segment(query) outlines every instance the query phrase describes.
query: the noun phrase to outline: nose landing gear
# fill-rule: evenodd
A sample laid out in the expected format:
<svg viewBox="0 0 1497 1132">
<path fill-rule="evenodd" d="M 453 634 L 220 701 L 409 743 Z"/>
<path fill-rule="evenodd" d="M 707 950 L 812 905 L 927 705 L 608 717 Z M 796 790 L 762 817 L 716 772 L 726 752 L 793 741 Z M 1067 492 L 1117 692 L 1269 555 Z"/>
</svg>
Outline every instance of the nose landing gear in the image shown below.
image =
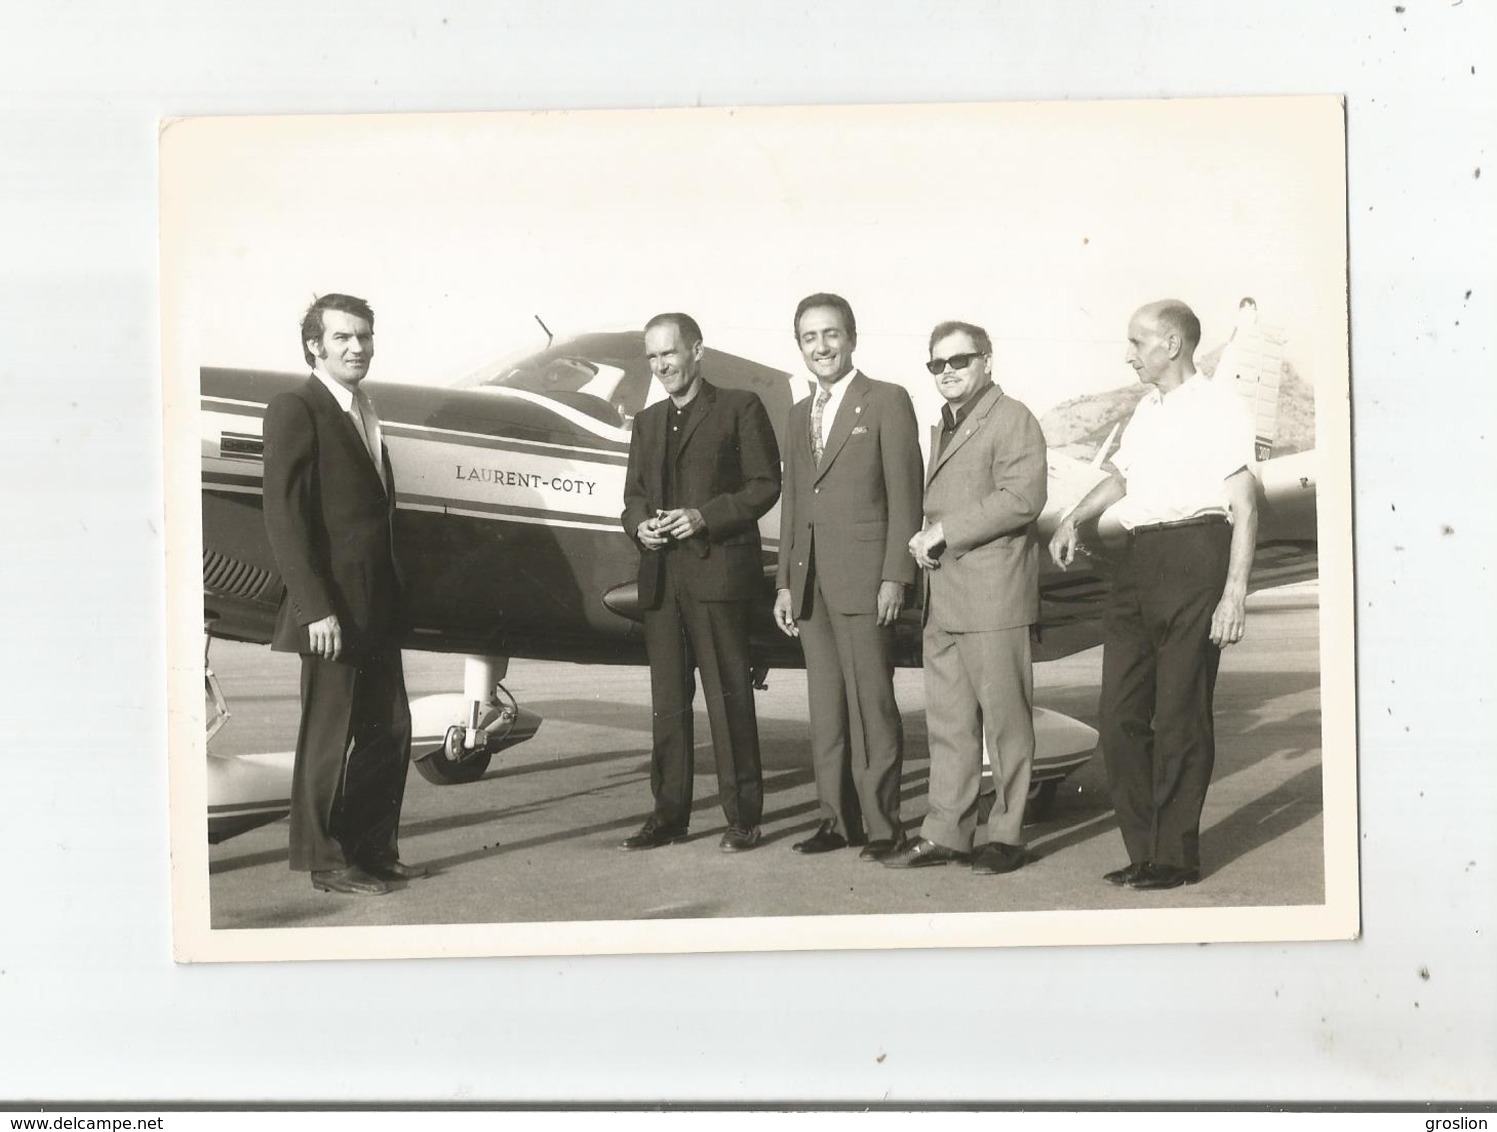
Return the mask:
<svg viewBox="0 0 1497 1132">
<path fill-rule="evenodd" d="M 519 717 L 519 709 L 515 699 L 502 684 L 495 684 L 487 701 L 491 706 L 480 716 L 476 710 L 470 715 L 471 725 L 453 725 L 448 727 L 442 745 L 432 753 L 416 762 L 417 769 L 427 781 L 440 785 L 464 784 L 475 781 L 487 771 L 493 755 L 503 744 Z M 481 704 L 470 705 L 481 710 Z"/>
<path fill-rule="evenodd" d="M 507 657 L 467 656 L 465 660 L 463 696 L 445 695 L 412 704 L 416 734 L 442 738 L 425 754 L 416 754 L 416 768 L 426 780 L 440 786 L 475 782 L 485 774 L 495 753 L 532 737 L 539 725 L 539 718 L 520 709 L 513 695 L 499 681 L 507 673 Z M 422 723 L 435 723 L 445 712 L 445 720 L 452 720 L 459 704 L 461 722 L 427 729 Z"/>
</svg>

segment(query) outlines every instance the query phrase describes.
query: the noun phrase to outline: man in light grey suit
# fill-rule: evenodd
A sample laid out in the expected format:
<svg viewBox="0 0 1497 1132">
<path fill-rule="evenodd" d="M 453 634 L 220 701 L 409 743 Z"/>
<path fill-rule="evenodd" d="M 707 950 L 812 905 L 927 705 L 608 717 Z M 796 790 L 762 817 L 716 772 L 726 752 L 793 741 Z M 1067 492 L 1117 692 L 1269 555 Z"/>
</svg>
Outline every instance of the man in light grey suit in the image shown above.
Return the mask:
<svg viewBox="0 0 1497 1132">
<path fill-rule="evenodd" d="M 944 399 L 941 424 L 933 427 L 924 499 L 925 524 L 908 545 L 927 582 L 923 644 L 930 760 L 929 805 L 919 840 L 883 861 L 888 868 L 910 868 L 970 860 L 975 873 L 1010 873 L 1030 860 L 1022 844 L 1022 824 L 1034 753 L 1030 627 L 1038 617 L 1038 539 L 1035 524 L 1047 497 L 1046 446 L 1035 416 L 992 381 L 991 339 L 980 326 L 944 321 L 930 335 L 928 366 Z M 997 795 L 987 826 L 988 843 L 972 856 L 985 737 Z"/>
</svg>

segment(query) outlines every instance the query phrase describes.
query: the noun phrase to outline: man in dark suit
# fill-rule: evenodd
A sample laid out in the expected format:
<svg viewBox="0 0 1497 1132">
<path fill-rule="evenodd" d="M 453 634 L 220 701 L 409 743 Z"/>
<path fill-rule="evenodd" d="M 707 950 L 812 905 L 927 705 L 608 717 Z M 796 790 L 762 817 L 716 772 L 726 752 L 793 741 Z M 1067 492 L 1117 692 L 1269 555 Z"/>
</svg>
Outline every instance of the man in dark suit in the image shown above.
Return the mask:
<svg viewBox="0 0 1497 1132">
<path fill-rule="evenodd" d="M 645 326 L 645 348 L 652 372 L 669 396 L 645 409 L 634 418 L 626 477 L 622 526 L 641 548 L 638 583 L 651 676 L 653 731 L 651 778 L 654 810 L 639 831 L 621 843 L 624 850 L 650 849 L 684 839 L 689 828 L 693 786 L 693 669 L 700 671 L 712 735 L 719 790 L 728 825 L 719 845 L 725 853 L 752 849 L 759 841 L 763 790 L 749 648 L 749 622 L 754 600 L 765 586 L 758 519 L 772 508 L 780 493 L 780 457 L 768 414 L 755 393 L 713 386 L 701 376 L 702 333 L 688 314 L 668 313 L 654 316 Z"/>
<path fill-rule="evenodd" d="M 411 722 L 397 637 L 401 594 L 391 537 L 396 493 L 377 415 L 362 385 L 373 356 L 373 313 L 362 299 L 331 293 L 315 300 L 302 321 L 303 351 L 314 373 L 303 386 L 271 399 L 264 418 L 264 513 L 268 537 L 285 587 L 272 643 L 273 649 L 302 655 L 301 716 L 293 774 L 290 822 L 290 867 L 308 871 L 316 889 L 358 895 L 385 894 L 389 881 L 425 876 L 427 871 L 398 861 L 397 831 L 410 750 Z"/>
<path fill-rule="evenodd" d="M 985 742 L 996 794 L 987 826 L 987 842 L 971 860 L 974 873 L 1009 873 L 1028 862 L 1021 834 L 1035 748 L 1032 714 L 1033 684 L 1030 627 L 1038 617 L 1038 540 L 1035 523 L 1047 499 L 1046 445 L 1039 424 L 1025 406 L 1004 393 L 992 380 L 992 342 L 983 328 L 964 322 L 942 322 L 931 332 L 928 366 L 944 399 L 941 424 L 933 427 L 924 505 L 926 525 L 909 543 L 910 554 L 926 572 L 923 647 L 930 760 L 929 805 L 918 842 L 883 861 L 886 867 L 905 868 L 967 861 L 974 841 Z"/>
<path fill-rule="evenodd" d="M 856 323 L 850 305 L 840 296 L 821 292 L 800 301 L 794 323 L 798 346 L 814 379 L 813 395 L 796 404 L 791 413 L 774 616 L 782 632 L 800 638 L 806 661 L 813 764 L 822 818 L 816 833 L 791 847 L 802 854 L 823 853 L 866 841 L 861 858 L 878 861 L 904 846 L 898 804 L 903 750 L 902 725 L 893 690 L 893 629 L 917 572 L 906 545 L 921 525 L 921 457 L 912 402 L 903 387 L 870 379 L 855 369 Z"/>
</svg>

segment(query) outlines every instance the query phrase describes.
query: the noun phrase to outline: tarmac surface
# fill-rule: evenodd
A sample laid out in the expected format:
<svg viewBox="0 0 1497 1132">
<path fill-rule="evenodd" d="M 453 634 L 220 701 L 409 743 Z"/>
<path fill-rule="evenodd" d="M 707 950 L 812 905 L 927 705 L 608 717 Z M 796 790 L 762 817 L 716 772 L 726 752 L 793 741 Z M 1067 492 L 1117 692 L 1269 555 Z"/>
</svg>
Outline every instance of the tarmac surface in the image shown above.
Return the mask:
<svg viewBox="0 0 1497 1132">
<path fill-rule="evenodd" d="M 1216 695 L 1218 758 L 1202 826 L 1203 882 L 1166 892 L 1139 893 L 1106 885 L 1100 876 L 1127 861 L 1111 812 L 1100 755 L 1065 780 L 1047 818 L 1025 828 L 1036 862 L 1010 875 L 982 877 L 955 866 L 896 871 L 858 860 L 855 849 L 806 858 L 789 849 L 819 821 L 807 744 L 804 672 L 774 670 L 757 698 L 765 781 L 764 841 L 751 853 L 722 854 L 717 843 L 726 825 L 717 801 L 708 725 L 698 697 L 695 816 L 689 841 L 651 851 L 622 853 L 617 846 L 649 814 L 649 692 L 645 669 L 514 660 L 505 683 L 521 705 L 546 717 L 536 737 L 497 755 L 483 780 L 462 786 L 433 786 L 411 769 L 402 815 L 401 858 L 430 867 L 434 875 L 373 899 L 321 893 L 288 867 L 285 819 L 210 848 L 211 923 L 214 929 L 843 914 L 1215 907 L 1319 904 L 1325 900 L 1317 581 L 1258 593 L 1250 599 L 1247 637 L 1224 654 Z M 298 663 L 266 648 L 219 641 L 211 657 L 234 717 L 214 741 L 214 752 L 229 754 L 287 750 L 295 745 Z M 1036 667 L 1036 702 L 1095 726 L 1102 651 L 1098 648 Z M 928 778 L 924 691 L 919 670 L 899 670 L 895 684 L 907 734 L 902 815 L 907 829 L 919 829 Z M 407 653 L 410 697 L 462 690 L 461 657 Z"/>
</svg>

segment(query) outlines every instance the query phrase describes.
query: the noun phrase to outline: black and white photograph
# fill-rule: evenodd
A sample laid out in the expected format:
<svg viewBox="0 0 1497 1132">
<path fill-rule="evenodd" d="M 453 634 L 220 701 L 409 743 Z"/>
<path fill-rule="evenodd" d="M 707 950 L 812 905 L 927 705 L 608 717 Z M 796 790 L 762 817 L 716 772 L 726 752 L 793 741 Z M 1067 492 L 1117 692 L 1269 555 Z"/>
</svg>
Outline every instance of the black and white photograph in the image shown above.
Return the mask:
<svg viewBox="0 0 1497 1132">
<path fill-rule="evenodd" d="M 172 808 L 175 955 L 184 960 L 1351 939 L 1359 931 L 1343 102 L 1328 97 L 493 114 L 181 118 L 161 129 L 162 293 L 173 665 Z"/>
<path fill-rule="evenodd" d="M 1497 5 L 1488 0 L 1307 4 L 1291 0 L 956 0 L 727 4 L 545 0 L 104 4 L 12 5 L 0 22 L 0 466 L 7 491 L 4 807 L 0 819 L 0 1110 L 13 1124 L 179 1128 L 227 1121 L 382 1122 L 889 1120 L 1034 1126 L 1310 1123 L 1475 1129 L 1497 1104 L 1497 838 L 1494 350 L 1497 346 Z"/>
</svg>

